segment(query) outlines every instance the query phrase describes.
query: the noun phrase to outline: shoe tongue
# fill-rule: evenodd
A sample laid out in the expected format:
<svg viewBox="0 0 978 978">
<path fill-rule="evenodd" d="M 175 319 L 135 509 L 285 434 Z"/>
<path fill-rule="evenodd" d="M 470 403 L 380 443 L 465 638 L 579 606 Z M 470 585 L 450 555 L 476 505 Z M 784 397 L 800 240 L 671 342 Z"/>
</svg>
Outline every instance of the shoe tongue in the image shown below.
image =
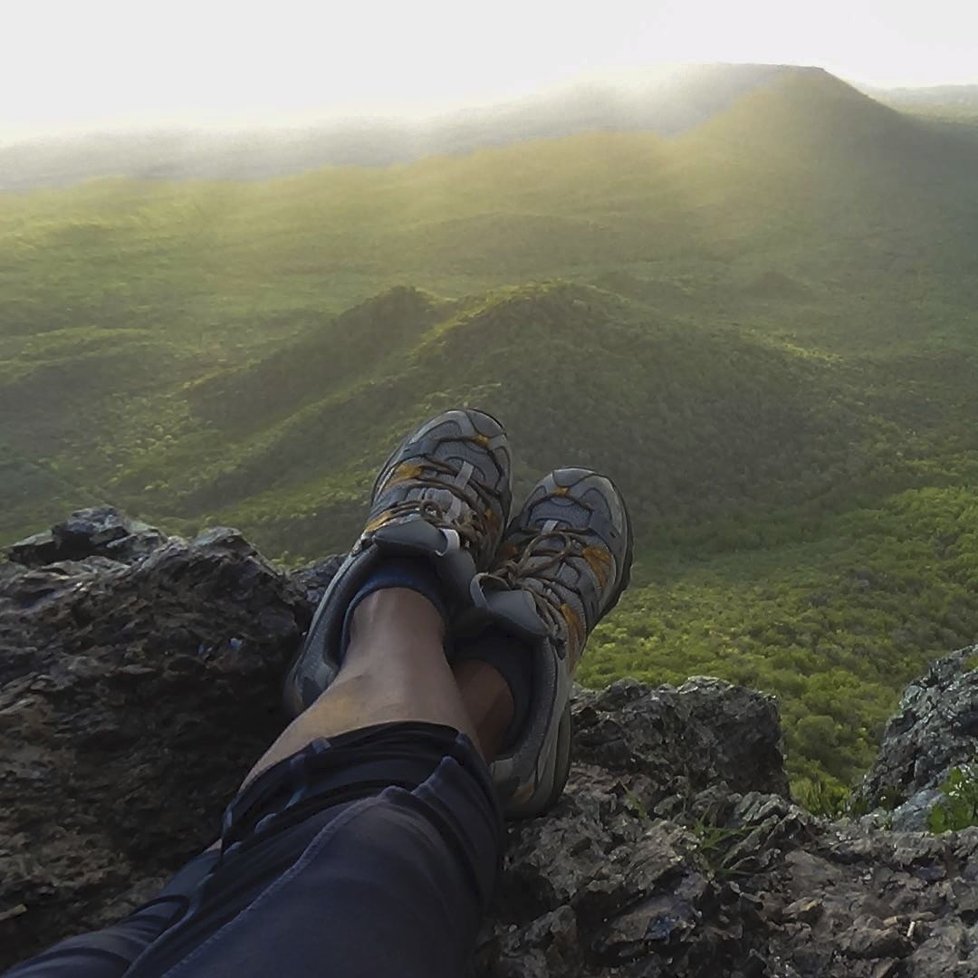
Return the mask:
<svg viewBox="0 0 978 978">
<path fill-rule="evenodd" d="M 487 595 L 487 606 L 491 612 L 498 615 L 513 626 L 515 630 L 529 638 L 541 638 L 547 634 L 547 626 L 541 619 L 533 598 L 524 590 L 495 591 Z"/>
</svg>

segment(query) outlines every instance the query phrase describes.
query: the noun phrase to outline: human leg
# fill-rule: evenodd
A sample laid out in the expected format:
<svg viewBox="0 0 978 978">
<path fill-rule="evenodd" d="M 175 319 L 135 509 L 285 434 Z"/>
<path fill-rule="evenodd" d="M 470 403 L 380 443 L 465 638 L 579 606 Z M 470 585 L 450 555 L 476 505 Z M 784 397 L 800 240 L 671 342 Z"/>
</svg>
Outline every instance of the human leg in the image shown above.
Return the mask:
<svg viewBox="0 0 978 978">
<path fill-rule="evenodd" d="M 463 732 L 477 742 L 481 739 L 460 696 L 459 689 L 444 655 L 445 622 L 434 606 L 421 595 L 408 589 L 378 590 L 363 600 L 353 613 L 350 643 L 337 677 L 307 710 L 294 719 L 245 778 L 245 785 L 276 762 L 295 753 L 315 739 L 334 736 L 345 731 L 387 722 L 411 720 L 442 724 Z"/>
<path fill-rule="evenodd" d="M 158 978 L 163 975 L 198 976 L 233 973 L 240 978 L 278 973 L 289 978 L 317 978 L 326 971 L 341 978 L 457 978 L 464 970 L 492 890 L 501 852 L 502 825 L 489 772 L 468 738 L 445 726 L 399 722 L 357 730 L 314 742 L 260 774 L 229 807 L 223 825 L 220 862 L 195 892 L 190 912 L 152 944 L 125 978 Z"/>
<path fill-rule="evenodd" d="M 382 975 L 372 954 L 379 938 L 402 948 L 396 974 L 432 974 L 430 956 L 454 962 L 473 939 L 498 861 L 500 839 L 498 811 L 487 770 L 470 739 L 493 743 L 498 712 L 470 715 L 444 657 L 444 607 L 464 596 L 472 574 L 492 556 L 509 504 L 508 450 L 499 425 L 479 412 L 452 412 L 425 425 L 390 458 L 376 484 L 370 521 L 329 601 L 325 600 L 297 665 L 323 663 L 322 671 L 289 672 L 294 704 L 324 675 L 330 680 L 254 769 L 226 813 L 221 841 L 196 863 L 207 868 L 199 879 L 181 871 L 175 901 L 155 901 L 112 929 L 74 939 L 10 973 L 110 978 L 123 974 L 147 976 L 201 967 L 201 947 L 221 944 L 224 961 L 241 954 L 266 963 L 253 973 L 269 971 L 268 940 L 254 947 L 239 926 L 232 946 L 222 944 L 231 920 L 251 918 L 253 905 L 264 906 L 262 920 L 296 918 L 282 933 L 282 953 L 300 947 L 294 932 L 313 936 L 302 961 L 294 961 L 293 974 L 318 974 L 344 939 L 357 937 L 342 974 Z M 412 590 L 389 588 L 364 596 L 352 612 L 344 606 L 389 559 L 406 556 L 433 564 L 448 593 L 434 603 Z M 358 897 L 362 908 L 383 907 L 392 895 L 415 908 L 409 928 L 403 914 L 381 914 L 377 929 L 364 936 L 355 919 L 337 922 Z M 319 900 L 295 899 L 311 884 Z M 321 920 L 323 903 L 334 906 L 326 928 Z M 401 859 L 401 852 L 424 853 L 424 858 Z"/>
<path fill-rule="evenodd" d="M 122 975 L 160 976 L 172 968 L 200 975 L 233 970 L 243 974 L 263 974 L 275 963 L 291 962 L 290 976 L 319 975 L 324 961 L 337 962 L 332 973 L 345 975 L 449 975 L 473 941 L 499 856 L 499 820 L 488 771 L 468 738 L 493 744 L 509 721 L 492 699 L 494 669 L 472 662 L 465 688 L 472 702 L 493 705 L 470 715 L 442 650 L 443 621 L 431 604 L 414 591 L 394 589 L 373 593 L 357 608 L 349 652 L 337 680 L 289 727 L 255 767 L 227 812 L 220 845 L 184 869 L 157 899 L 113 927 L 66 941 L 11 973 L 11 978 L 118 978 Z M 397 947 L 398 970 L 385 971 L 385 955 Z M 260 921 L 257 931 L 244 923 Z"/>
<path fill-rule="evenodd" d="M 276 970 L 293 978 L 314 978 L 328 963 L 331 973 L 348 978 L 458 978 L 466 965 L 498 871 L 502 840 L 501 819 L 489 770 L 470 738 L 495 741 L 510 720 L 502 711 L 476 709 L 471 717 L 442 650 L 443 622 L 435 607 L 414 591 L 393 588 L 368 595 L 354 612 L 350 645 L 335 681 L 294 721 L 255 768 L 225 815 L 219 864 L 197 892 L 195 909 L 154 943 L 134 965 L 126 978 L 150 978 L 173 974 L 188 978 L 232 971 L 240 978 Z M 473 703 L 491 703 L 492 669 L 485 667 L 481 692 L 471 676 L 465 687 Z"/>
<path fill-rule="evenodd" d="M 237 972 L 240 978 L 276 970 L 292 978 L 319 975 L 327 963 L 342 978 L 458 976 L 473 942 L 498 863 L 501 841 L 497 800 L 484 762 L 502 752 L 501 781 L 514 814 L 536 814 L 552 802 L 564 784 L 569 729 L 563 724 L 572 673 L 591 627 L 615 602 L 626 583 L 630 549 L 623 505 L 608 481 L 573 469 L 572 477 L 556 472 L 534 493 L 507 538 L 515 549 L 483 581 L 478 619 L 527 648 L 534 662 L 531 680 L 533 722 L 509 744 L 513 681 L 493 663 L 513 656 L 458 661 L 450 671 L 440 650 L 444 624 L 439 608 L 411 590 L 388 589 L 363 598 L 351 617 L 346 654 L 326 663 L 330 681 L 258 765 L 227 812 L 215 866 L 193 890 L 188 911 L 137 959 L 126 978 Z M 333 627 L 332 642 L 311 650 L 325 661 L 343 628 Z M 482 758 L 471 739 L 481 742 Z"/>
</svg>

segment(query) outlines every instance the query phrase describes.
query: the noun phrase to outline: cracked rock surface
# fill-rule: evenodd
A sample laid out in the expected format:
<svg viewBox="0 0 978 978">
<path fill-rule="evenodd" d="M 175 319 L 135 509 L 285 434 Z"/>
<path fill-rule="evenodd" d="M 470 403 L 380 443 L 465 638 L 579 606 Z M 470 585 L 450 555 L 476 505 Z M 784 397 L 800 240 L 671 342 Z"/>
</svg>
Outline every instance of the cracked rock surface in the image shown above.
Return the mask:
<svg viewBox="0 0 978 978">
<path fill-rule="evenodd" d="M 712 679 L 694 678 L 678 688 L 625 681 L 575 698 L 575 764 L 565 796 L 551 816 L 512 825 L 503 878 L 476 954 L 475 973 L 483 978 L 625 976 L 641 978 L 974 978 L 978 975 L 978 829 L 937 836 L 818 819 L 791 803 L 782 761 L 778 712 L 770 697 Z M 149 896 L 183 860 L 213 840 L 222 810 L 245 772 L 282 727 L 278 683 L 337 560 L 288 574 L 268 563 L 234 530 L 212 530 L 191 541 L 173 538 L 104 507 L 75 514 L 56 528 L 13 547 L 0 567 L 0 969 L 68 934 L 105 923 Z M 967 712 L 976 708 L 968 655 L 937 664 L 917 695 L 912 685 L 894 723 L 867 784 L 899 784 L 904 798 L 940 782 L 922 772 L 971 761 L 975 749 Z M 949 731 L 957 738 L 934 748 L 930 740 Z"/>
</svg>

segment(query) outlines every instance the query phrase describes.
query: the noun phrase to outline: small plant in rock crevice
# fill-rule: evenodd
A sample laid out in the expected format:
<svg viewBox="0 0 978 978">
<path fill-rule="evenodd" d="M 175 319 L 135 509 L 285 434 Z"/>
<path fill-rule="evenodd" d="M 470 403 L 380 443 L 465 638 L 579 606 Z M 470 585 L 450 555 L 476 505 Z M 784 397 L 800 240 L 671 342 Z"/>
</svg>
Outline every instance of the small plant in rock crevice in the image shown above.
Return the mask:
<svg viewBox="0 0 978 978">
<path fill-rule="evenodd" d="M 951 831 L 955 831 L 978 825 L 978 765 L 974 764 L 953 768 L 940 788 L 946 799 L 934 806 L 928 817 L 928 828 L 935 834 Z"/>
</svg>

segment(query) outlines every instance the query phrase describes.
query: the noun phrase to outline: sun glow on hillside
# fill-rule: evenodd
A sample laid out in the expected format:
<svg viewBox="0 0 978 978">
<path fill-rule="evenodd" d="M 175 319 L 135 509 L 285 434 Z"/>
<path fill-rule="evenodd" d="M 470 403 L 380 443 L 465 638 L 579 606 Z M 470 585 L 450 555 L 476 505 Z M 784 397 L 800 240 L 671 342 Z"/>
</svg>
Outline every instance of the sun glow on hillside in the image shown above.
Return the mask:
<svg viewBox="0 0 978 978">
<path fill-rule="evenodd" d="M 10 96 L 0 121 L 0 138 L 60 130 L 112 126 L 291 121 L 350 114 L 426 114 L 468 103 L 513 97 L 584 75 L 671 62 L 751 62 L 815 64 L 854 80 L 884 85 L 915 85 L 978 81 L 973 41 L 978 34 L 978 7 L 953 0 L 936 0 L 925 6 L 900 0 L 868 0 L 859 4 L 830 0 L 817 5 L 751 0 L 734 5 L 722 0 L 610 0 L 600 6 L 502 0 L 489 9 L 442 0 L 318 6 L 299 0 L 243 4 L 226 0 L 176 0 L 166 5 L 133 4 L 124 0 L 52 1 L 14 5 L 6 13 L 7 49 L 0 67 L 0 86 Z"/>
</svg>

